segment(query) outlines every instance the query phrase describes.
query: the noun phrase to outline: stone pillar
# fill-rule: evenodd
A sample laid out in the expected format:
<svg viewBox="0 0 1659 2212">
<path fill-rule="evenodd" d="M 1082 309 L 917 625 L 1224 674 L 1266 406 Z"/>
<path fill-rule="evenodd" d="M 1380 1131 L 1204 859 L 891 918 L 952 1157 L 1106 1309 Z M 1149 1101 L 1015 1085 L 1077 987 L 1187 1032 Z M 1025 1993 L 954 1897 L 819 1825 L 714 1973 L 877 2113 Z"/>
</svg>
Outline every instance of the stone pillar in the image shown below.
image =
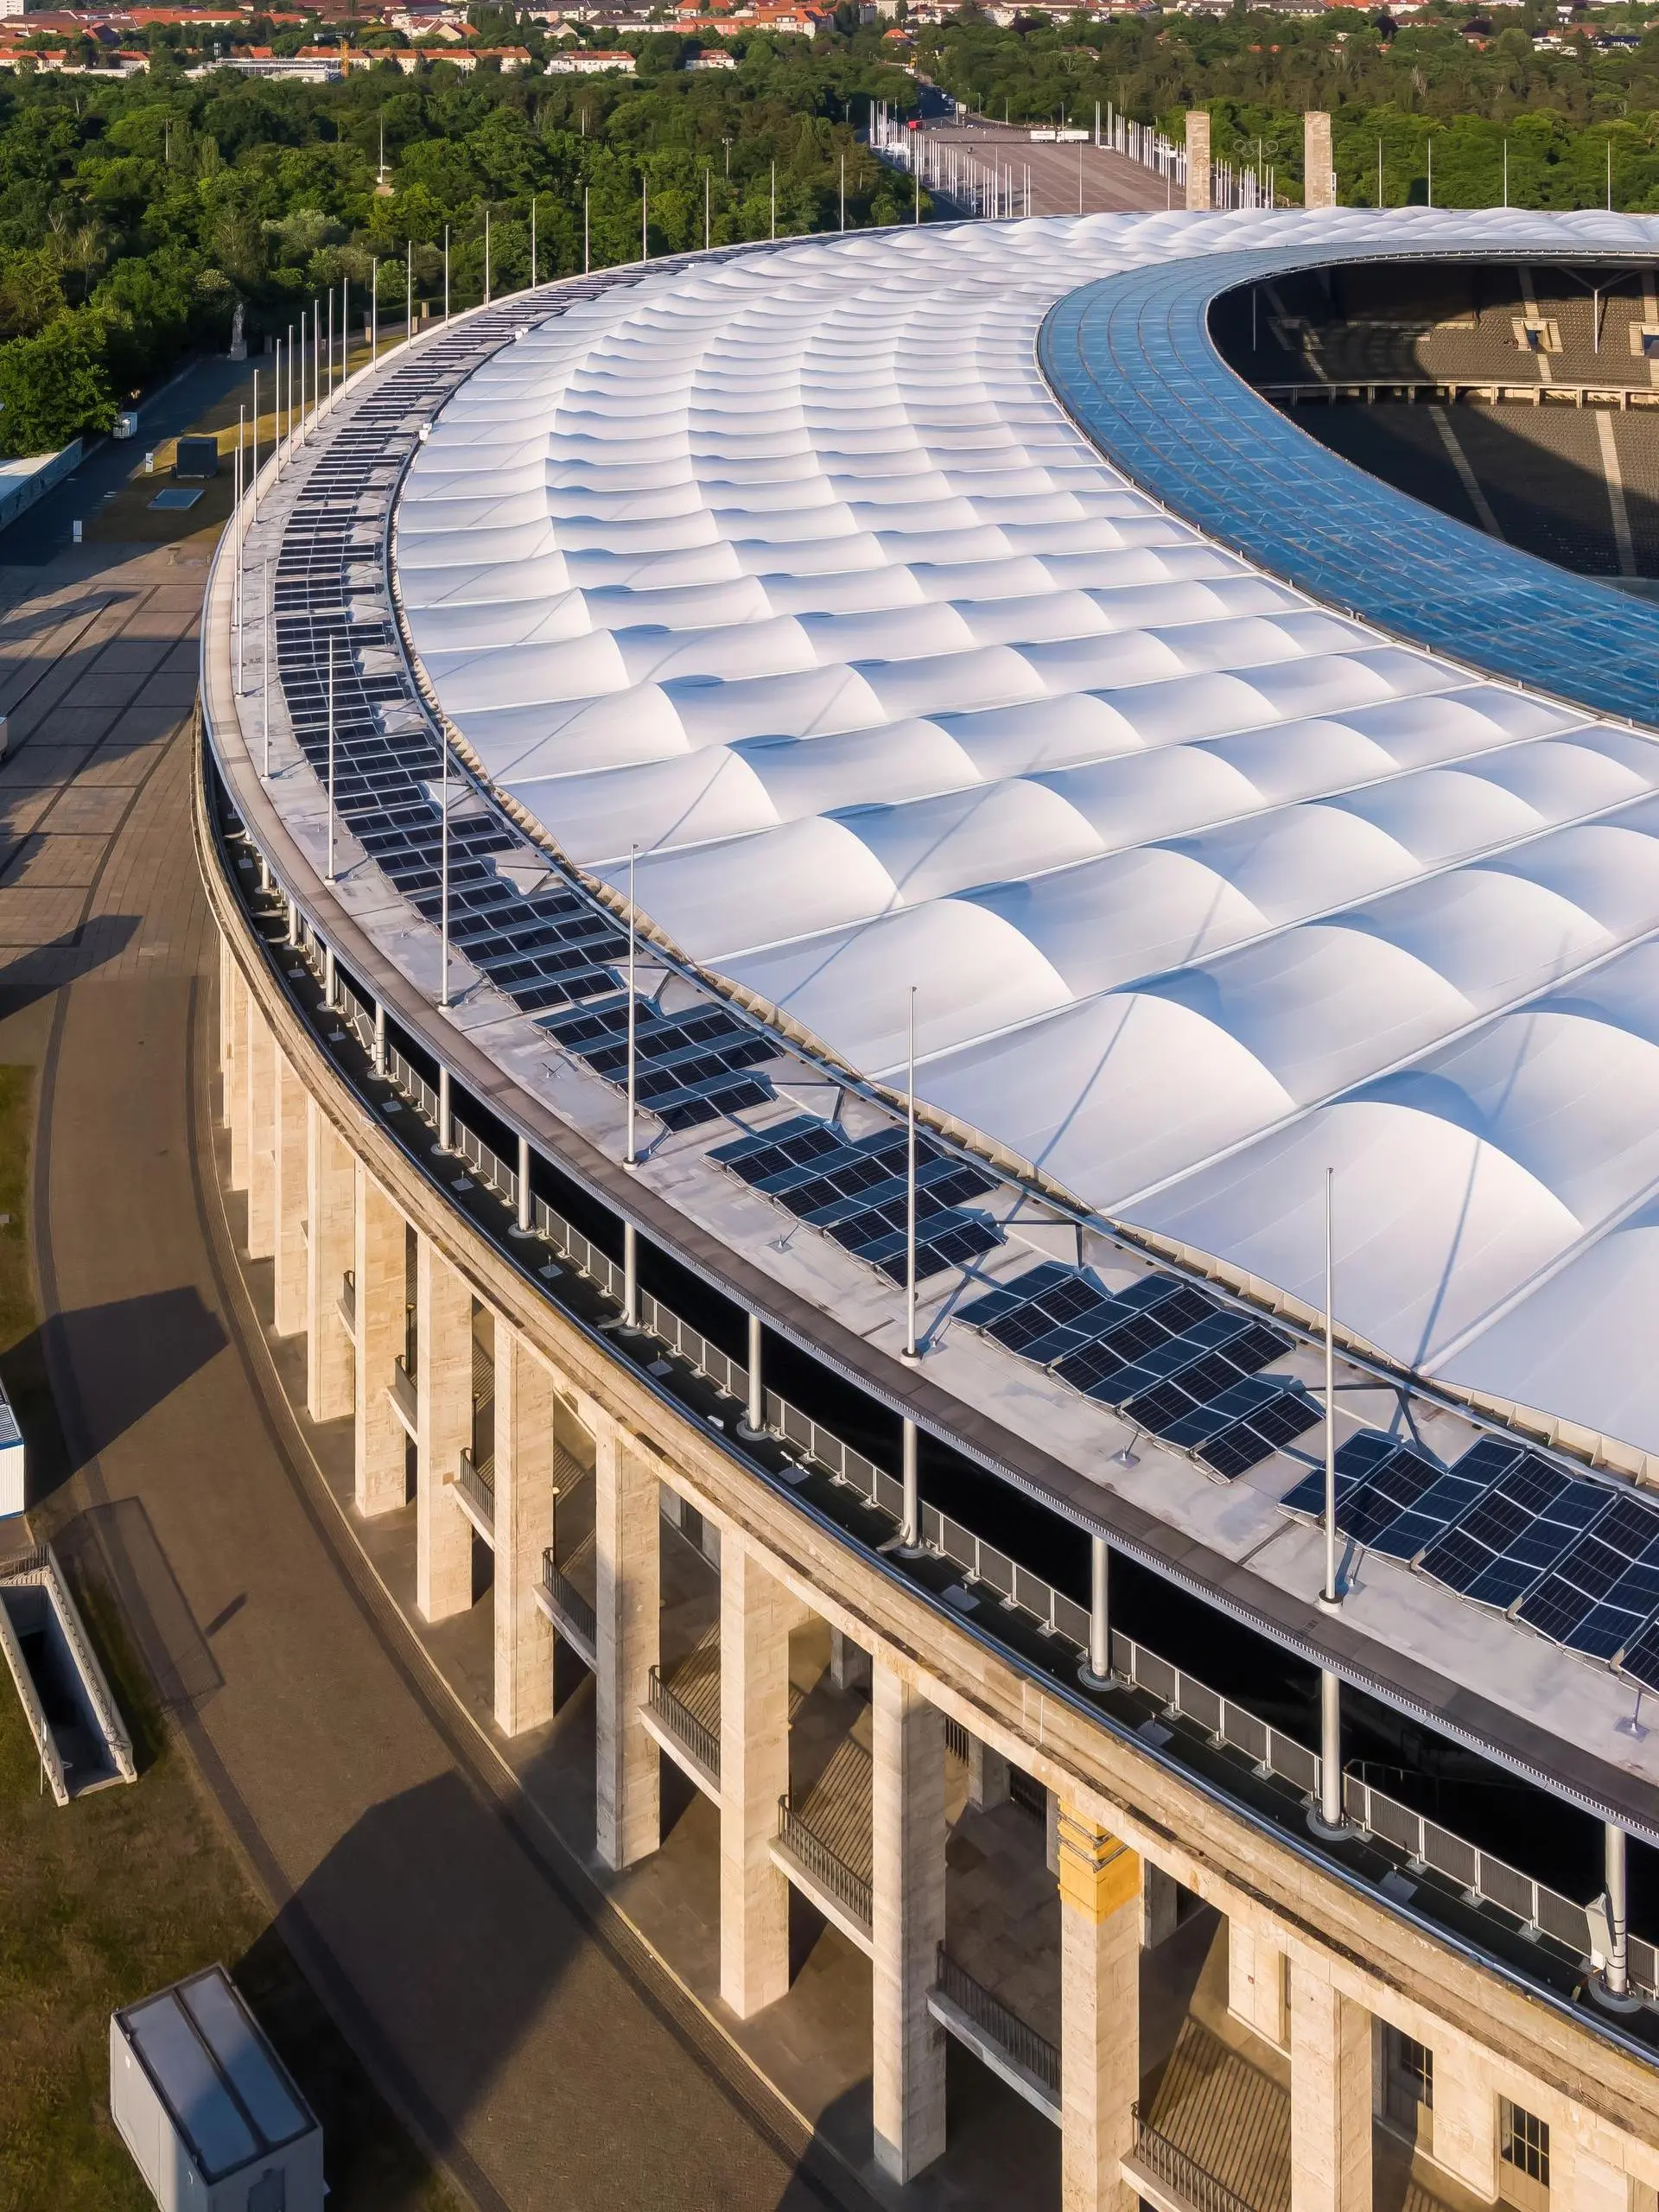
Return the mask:
<svg viewBox="0 0 1659 2212">
<path fill-rule="evenodd" d="M 1149 1862 L 1143 1862 L 1142 1884 L 1142 1948 L 1155 1948 L 1174 1934 L 1178 1923 L 1179 1888 L 1174 1878 Z"/>
<path fill-rule="evenodd" d="M 1372 2199 L 1372 2031 L 1370 2013 L 1293 1958 L 1290 1976 L 1291 2141 L 1291 2212 L 1370 2212 Z"/>
<path fill-rule="evenodd" d="M 407 1434 L 387 1399 L 395 1361 L 405 1347 L 407 1294 L 406 1229 L 403 1216 L 381 1191 L 359 1160 L 354 1163 L 354 1271 L 356 1281 L 356 1327 L 353 1363 L 355 1501 L 358 1511 L 366 1516 L 402 1507 L 406 1502 Z"/>
<path fill-rule="evenodd" d="M 345 1274 L 355 1268 L 355 1177 L 353 1156 L 313 1099 L 306 1101 L 306 1213 L 308 1230 L 306 1259 L 307 1411 L 316 1422 L 341 1417 L 353 1410 L 354 1351 L 340 1314 Z"/>
<path fill-rule="evenodd" d="M 779 1801 L 789 1787 L 789 1631 L 797 1601 L 762 1566 L 734 1529 L 723 1532 L 721 1568 L 721 1994 L 740 2019 L 747 2019 L 786 1993 L 789 1983 L 788 1891 L 785 1878 L 771 1860 L 768 1847 L 778 1830 Z"/>
<path fill-rule="evenodd" d="M 273 1035 L 251 992 L 247 995 L 247 1249 L 251 1259 L 271 1257 L 274 1250 L 274 1139 L 276 1102 L 276 1049 Z"/>
<path fill-rule="evenodd" d="M 472 1602 L 472 1527 L 450 1495 L 461 1449 L 471 1447 L 473 1427 L 473 1302 L 468 1286 L 423 1235 L 418 1243 L 417 1308 L 417 1604 L 424 1619 L 435 1622 L 468 1610 Z"/>
<path fill-rule="evenodd" d="M 1631 2212 L 1637 2200 L 1627 2172 L 1597 2156 L 1587 2146 L 1560 2130 L 1552 2136 L 1552 2197 L 1557 2189 L 1562 2189 L 1564 2203 L 1573 2212 Z M 1565 2171 L 1558 2172 L 1556 2161 Z"/>
<path fill-rule="evenodd" d="M 968 1801 L 972 1810 L 987 1811 L 1008 1801 L 1010 1787 L 1009 1763 L 1007 1758 L 970 1735 L 969 1741 L 969 1777 Z"/>
<path fill-rule="evenodd" d="M 907 2183 L 944 2152 L 946 2130 L 944 2036 L 927 2009 L 926 1994 L 937 1979 L 937 1951 L 945 1936 L 945 1830 L 944 1717 L 891 1666 L 878 1657 L 873 1670 L 873 2106 L 874 2154 L 882 2169 L 896 2182 Z"/>
<path fill-rule="evenodd" d="M 1139 2094 L 1141 1866 L 1136 1853 L 1086 1816 L 1062 1805 L 1058 1816 L 1061 1919 L 1061 1998 L 1062 2212 L 1128 2212 L 1135 2199 L 1120 2178 L 1119 2160 L 1134 2147 L 1134 2104 Z"/>
<path fill-rule="evenodd" d="M 1253 2031 L 1281 2050 L 1287 2048 L 1289 2033 L 1285 1998 L 1284 1955 L 1266 1934 L 1232 1916 L 1228 1926 L 1230 2010 Z"/>
<path fill-rule="evenodd" d="M 551 1375 L 517 1332 L 502 1320 L 496 1328 L 493 1538 L 494 1713 L 498 1726 L 509 1737 L 545 1723 L 553 1714 L 553 1630 L 534 1597 L 542 1578 L 543 1553 L 553 1539 L 556 1401 Z"/>
<path fill-rule="evenodd" d="M 226 1031 L 226 1109 L 230 1135 L 230 1179 L 232 1188 L 244 1192 L 248 1188 L 251 1127 L 251 1094 L 249 1080 L 249 995 L 240 970 L 232 962 L 223 1020 Z"/>
<path fill-rule="evenodd" d="M 1487 2058 L 1478 2048 L 1448 2031 L 1437 2031 L 1433 2049 L 1433 2158 L 1478 2199 L 1490 2202 L 1497 2197 L 1498 2183 L 1497 2096 Z"/>
<path fill-rule="evenodd" d="M 1185 206 L 1189 211 L 1209 212 L 1211 205 L 1211 118 L 1206 111 L 1189 111 L 1185 116 L 1186 185 Z"/>
<path fill-rule="evenodd" d="M 832 1687 L 840 1691 L 846 1692 L 868 1688 L 871 1681 L 871 1660 L 869 1655 L 840 1630 L 831 1627 L 830 1672 Z"/>
<path fill-rule="evenodd" d="M 1311 111 L 1305 113 L 1304 204 L 1307 211 L 1333 207 L 1337 205 L 1330 115 L 1325 111 Z"/>
<path fill-rule="evenodd" d="M 305 1328 L 307 1314 L 307 1118 L 308 1096 L 300 1079 L 282 1052 L 275 1055 L 273 1135 L 273 1234 L 274 1255 L 273 1325 L 276 1335 L 291 1335 Z"/>
<path fill-rule="evenodd" d="M 618 1872 L 656 1850 L 661 1842 L 659 1751 L 638 1716 L 648 1696 L 650 1670 L 658 1662 L 660 1644 L 660 1512 L 658 1478 L 616 1424 L 603 1421 L 596 1427 L 594 1466 L 596 1847 L 603 1864 Z"/>
</svg>

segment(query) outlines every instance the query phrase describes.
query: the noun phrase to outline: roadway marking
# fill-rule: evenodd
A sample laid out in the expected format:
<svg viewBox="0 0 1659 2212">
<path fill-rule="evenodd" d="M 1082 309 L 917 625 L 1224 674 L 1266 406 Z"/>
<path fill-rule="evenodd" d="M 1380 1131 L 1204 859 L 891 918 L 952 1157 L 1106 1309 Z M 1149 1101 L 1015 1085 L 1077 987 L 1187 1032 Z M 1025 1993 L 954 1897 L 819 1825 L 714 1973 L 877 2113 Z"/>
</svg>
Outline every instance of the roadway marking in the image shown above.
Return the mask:
<svg viewBox="0 0 1659 2212">
<path fill-rule="evenodd" d="M 1428 410 L 1436 425 L 1448 454 L 1483 529 L 1499 542 L 1506 542 L 1503 532 L 1476 476 L 1443 404 L 1431 404 Z"/>
</svg>

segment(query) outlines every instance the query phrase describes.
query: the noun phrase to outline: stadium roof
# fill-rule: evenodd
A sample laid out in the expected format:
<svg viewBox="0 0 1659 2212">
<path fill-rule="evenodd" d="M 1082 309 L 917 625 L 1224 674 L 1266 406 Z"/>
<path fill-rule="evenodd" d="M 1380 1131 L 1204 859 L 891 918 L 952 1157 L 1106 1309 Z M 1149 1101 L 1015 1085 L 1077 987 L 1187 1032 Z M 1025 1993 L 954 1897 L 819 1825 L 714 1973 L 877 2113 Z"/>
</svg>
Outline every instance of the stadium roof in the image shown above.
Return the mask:
<svg viewBox="0 0 1659 2212">
<path fill-rule="evenodd" d="M 639 907 L 677 946 L 877 1080 L 901 1075 L 910 985 L 916 987 L 919 1095 L 1105 1217 L 1145 1229 L 1313 1306 L 1320 1303 L 1322 1171 L 1336 1170 L 1338 1321 L 1404 1365 L 1659 1453 L 1659 754 L 1649 732 L 1482 675 L 1322 604 L 1159 505 L 1076 428 L 1037 364 L 1045 315 L 1083 283 L 1160 262 L 1236 252 L 1649 253 L 1659 245 L 1649 220 L 1414 213 L 1127 217 L 861 234 L 672 272 L 580 302 L 498 354 L 450 402 L 411 470 L 399 510 L 398 572 L 410 629 L 435 694 L 492 778 L 586 871 L 620 889 L 636 844 Z M 1237 413 L 1265 406 L 1218 367 L 1210 378 Z M 1263 482 L 1281 518 L 1299 489 L 1281 474 Z M 1319 455 L 1321 497 L 1346 465 Z"/>
</svg>

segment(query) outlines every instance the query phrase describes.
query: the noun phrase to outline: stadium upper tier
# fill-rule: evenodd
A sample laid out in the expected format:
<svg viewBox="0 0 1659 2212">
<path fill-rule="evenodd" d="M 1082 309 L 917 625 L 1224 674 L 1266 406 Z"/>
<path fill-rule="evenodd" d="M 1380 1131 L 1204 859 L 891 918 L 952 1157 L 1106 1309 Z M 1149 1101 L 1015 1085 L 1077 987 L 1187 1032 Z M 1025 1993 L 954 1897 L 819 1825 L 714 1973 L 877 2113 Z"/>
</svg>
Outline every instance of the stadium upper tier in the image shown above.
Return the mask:
<svg viewBox="0 0 1659 2212">
<path fill-rule="evenodd" d="M 1281 421 L 1217 359 L 1195 308 L 1223 283 L 1350 254 L 1644 257 L 1659 252 L 1659 224 L 1637 219 L 1412 213 L 1125 217 L 866 233 L 670 270 L 579 302 L 500 351 L 450 399 L 410 471 L 397 511 L 397 569 L 408 626 L 434 694 L 485 770 L 583 872 L 622 893 L 636 848 L 638 908 L 674 947 L 853 1071 L 902 1088 L 913 985 L 918 1096 L 942 1127 L 971 1130 L 1090 1215 L 1133 1226 L 1269 1295 L 1322 1305 L 1324 1170 L 1334 1169 L 1338 1320 L 1354 1341 L 1494 1402 L 1540 1410 L 1608 1445 L 1659 1453 L 1659 751 L 1649 729 L 1595 717 L 1614 652 L 1654 654 L 1659 613 L 1502 549 L 1376 486 Z M 1161 504 L 1079 430 L 1038 365 L 1045 317 L 1087 284 L 1065 335 L 1107 416 L 1163 388 L 1190 483 L 1205 487 L 1204 437 L 1215 436 L 1230 545 Z M 1483 593 L 1521 588 L 1552 696 L 1481 675 Z M 1334 607 L 1297 588 L 1293 526 L 1313 520 L 1359 545 Z M 1411 601 L 1464 582 L 1457 660 L 1409 641 Z M 1140 420 L 1135 473 L 1183 505 L 1153 409 Z M 1158 312 L 1113 315 L 1114 277 Z"/>
</svg>

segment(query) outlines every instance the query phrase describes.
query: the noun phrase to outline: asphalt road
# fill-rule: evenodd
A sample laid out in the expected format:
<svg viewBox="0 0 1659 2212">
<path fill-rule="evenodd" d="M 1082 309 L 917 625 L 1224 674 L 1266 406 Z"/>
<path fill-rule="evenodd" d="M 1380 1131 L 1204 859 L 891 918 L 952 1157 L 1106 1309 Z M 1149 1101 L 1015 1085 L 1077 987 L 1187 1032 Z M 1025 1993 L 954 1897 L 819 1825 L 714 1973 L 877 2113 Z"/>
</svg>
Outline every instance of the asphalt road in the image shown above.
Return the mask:
<svg viewBox="0 0 1659 2212">
<path fill-rule="evenodd" d="M 868 2200 L 823 2159 L 541 1830 L 529 1831 L 341 1531 L 283 1399 L 235 1260 L 234 1226 L 214 1173 L 216 950 L 193 855 L 188 818 L 197 622 L 211 533 L 158 547 L 68 546 L 55 494 L 22 536 L 0 537 L 0 713 L 11 709 L 11 754 L 0 770 L 0 1058 L 39 1070 L 33 1230 L 44 1329 L 6 1363 L 32 1444 L 36 1529 L 92 1533 L 199 1769 L 251 1862 L 283 1937 L 397 2109 L 479 2208 L 758 2212 Z"/>
</svg>

